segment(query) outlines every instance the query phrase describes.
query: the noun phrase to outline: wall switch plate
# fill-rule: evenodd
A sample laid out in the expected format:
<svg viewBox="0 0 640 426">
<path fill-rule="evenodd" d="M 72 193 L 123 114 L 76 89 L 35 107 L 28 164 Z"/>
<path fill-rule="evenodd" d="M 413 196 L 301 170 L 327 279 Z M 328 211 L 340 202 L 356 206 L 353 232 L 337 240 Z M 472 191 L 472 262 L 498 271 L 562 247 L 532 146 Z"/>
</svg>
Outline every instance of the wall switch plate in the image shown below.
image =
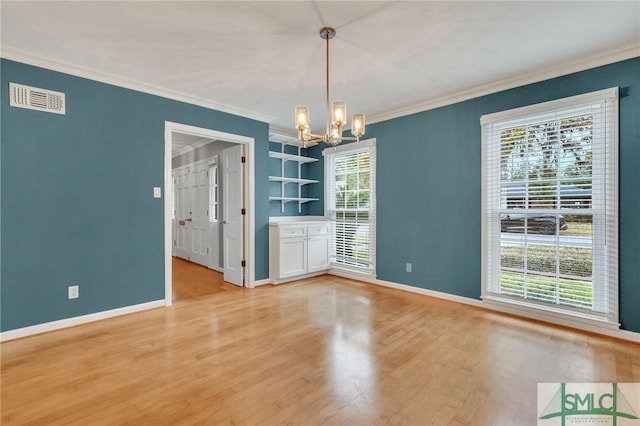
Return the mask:
<svg viewBox="0 0 640 426">
<path fill-rule="evenodd" d="M 75 299 L 79 297 L 79 287 L 78 285 L 68 286 L 68 299 Z"/>
<path fill-rule="evenodd" d="M 153 190 L 153 197 L 156 198 L 161 198 L 161 187 L 154 187 Z"/>
<path fill-rule="evenodd" d="M 406 272 L 412 272 L 412 264 L 410 263 L 406 263 Z"/>
</svg>

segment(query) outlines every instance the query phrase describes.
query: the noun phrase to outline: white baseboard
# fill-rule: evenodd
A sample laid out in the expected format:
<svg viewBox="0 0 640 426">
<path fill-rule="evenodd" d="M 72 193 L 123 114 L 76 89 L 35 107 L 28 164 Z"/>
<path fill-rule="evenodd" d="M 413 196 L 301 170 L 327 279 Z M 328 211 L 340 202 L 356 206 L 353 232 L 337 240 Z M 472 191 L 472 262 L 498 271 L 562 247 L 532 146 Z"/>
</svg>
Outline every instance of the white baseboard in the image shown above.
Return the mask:
<svg viewBox="0 0 640 426">
<path fill-rule="evenodd" d="M 0 342 L 12 340 L 29 336 L 84 324 L 96 321 L 156 308 L 165 306 L 165 300 L 154 301 L 90 314 L 49 322 L 7 331 L 0 333 Z"/>
<path fill-rule="evenodd" d="M 276 285 L 294 281 L 298 281 L 304 279 L 322 275 L 329 273 L 330 272 L 326 270 L 322 270 L 324 271 L 315 272 L 291 277 L 282 279 L 271 279 L 270 278 L 269 283 Z"/>
<path fill-rule="evenodd" d="M 258 280 L 254 281 L 253 286 L 254 287 L 256 287 L 264 285 L 271 284 L 272 282 L 270 278 L 266 278 L 268 279 Z"/>
<path fill-rule="evenodd" d="M 570 319 L 556 318 L 552 321 L 541 314 L 530 310 L 521 311 L 502 304 L 482 302 L 483 301 L 437 291 L 381 280 L 363 275 L 333 269 L 328 272 L 333 275 L 339 276 L 377 285 L 437 298 L 481 308 L 549 323 L 616 338 L 637 343 L 640 343 L 640 333 L 624 330 L 601 327 L 581 321 L 573 321 Z"/>
</svg>

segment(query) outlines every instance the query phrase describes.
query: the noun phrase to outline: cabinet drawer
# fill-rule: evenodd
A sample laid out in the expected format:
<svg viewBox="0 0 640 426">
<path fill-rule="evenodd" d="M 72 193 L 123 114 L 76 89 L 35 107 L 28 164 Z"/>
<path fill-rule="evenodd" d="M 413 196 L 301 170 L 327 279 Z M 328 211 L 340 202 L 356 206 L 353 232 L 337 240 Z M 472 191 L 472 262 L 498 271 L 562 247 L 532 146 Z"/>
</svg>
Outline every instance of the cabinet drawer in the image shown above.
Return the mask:
<svg viewBox="0 0 640 426">
<path fill-rule="evenodd" d="M 296 237 L 305 236 L 307 235 L 306 230 L 306 228 L 302 226 L 298 227 L 281 227 L 280 230 L 280 238 L 285 238 Z"/>
<path fill-rule="evenodd" d="M 330 233 L 330 226 L 329 222 L 324 222 L 320 223 L 311 225 L 308 226 L 308 234 L 309 236 L 316 235 L 325 235 Z"/>
</svg>

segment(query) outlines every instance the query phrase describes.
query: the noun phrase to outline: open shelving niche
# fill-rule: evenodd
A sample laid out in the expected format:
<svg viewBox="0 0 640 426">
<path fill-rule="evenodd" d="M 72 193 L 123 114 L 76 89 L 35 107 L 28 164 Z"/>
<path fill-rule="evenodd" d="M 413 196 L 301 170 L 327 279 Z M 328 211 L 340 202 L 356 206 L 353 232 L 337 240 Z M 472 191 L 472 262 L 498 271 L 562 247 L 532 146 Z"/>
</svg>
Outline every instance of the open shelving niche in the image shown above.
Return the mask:
<svg viewBox="0 0 640 426">
<path fill-rule="evenodd" d="M 298 212 L 301 213 L 303 203 L 320 200 L 317 198 L 310 198 L 302 197 L 302 186 L 309 184 L 315 184 L 320 182 L 317 180 L 301 178 L 302 174 L 302 164 L 319 161 L 318 159 L 301 155 L 302 145 L 297 139 L 271 134 L 269 141 L 280 144 L 281 148 L 281 152 L 273 151 L 269 151 L 269 157 L 281 159 L 281 172 L 280 176 L 269 176 L 269 181 L 280 182 L 281 186 L 280 196 L 276 197 L 269 197 L 269 201 L 279 201 L 281 204 L 281 210 L 284 214 L 285 208 L 285 204 L 289 202 L 298 202 Z M 285 177 L 285 165 L 287 161 L 297 162 L 298 168 L 298 173 L 296 178 L 290 177 Z M 297 191 L 298 197 L 286 197 L 285 186 L 288 184 L 294 184 L 298 186 Z M 296 146 L 298 154 L 291 154 L 283 152 L 285 145 Z"/>
</svg>

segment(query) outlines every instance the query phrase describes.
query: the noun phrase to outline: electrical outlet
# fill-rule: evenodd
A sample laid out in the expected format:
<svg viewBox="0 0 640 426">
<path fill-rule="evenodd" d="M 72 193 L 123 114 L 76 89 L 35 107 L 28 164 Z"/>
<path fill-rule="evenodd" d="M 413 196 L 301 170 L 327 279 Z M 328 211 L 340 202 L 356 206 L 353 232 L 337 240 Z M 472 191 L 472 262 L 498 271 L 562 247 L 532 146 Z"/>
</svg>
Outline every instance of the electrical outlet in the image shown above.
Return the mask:
<svg viewBox="0 0 640 426">
<path fill-rule="evenodd" d="M 78 285 L 68 286 L 68 299 L 75 299 L 79 297 L 79 287 Z"/>
<path fill-rule="evenodd" d="M 406 263 L 406 272 L 412 272 L 412 264 L 410 263 Z"/>
</svg>

